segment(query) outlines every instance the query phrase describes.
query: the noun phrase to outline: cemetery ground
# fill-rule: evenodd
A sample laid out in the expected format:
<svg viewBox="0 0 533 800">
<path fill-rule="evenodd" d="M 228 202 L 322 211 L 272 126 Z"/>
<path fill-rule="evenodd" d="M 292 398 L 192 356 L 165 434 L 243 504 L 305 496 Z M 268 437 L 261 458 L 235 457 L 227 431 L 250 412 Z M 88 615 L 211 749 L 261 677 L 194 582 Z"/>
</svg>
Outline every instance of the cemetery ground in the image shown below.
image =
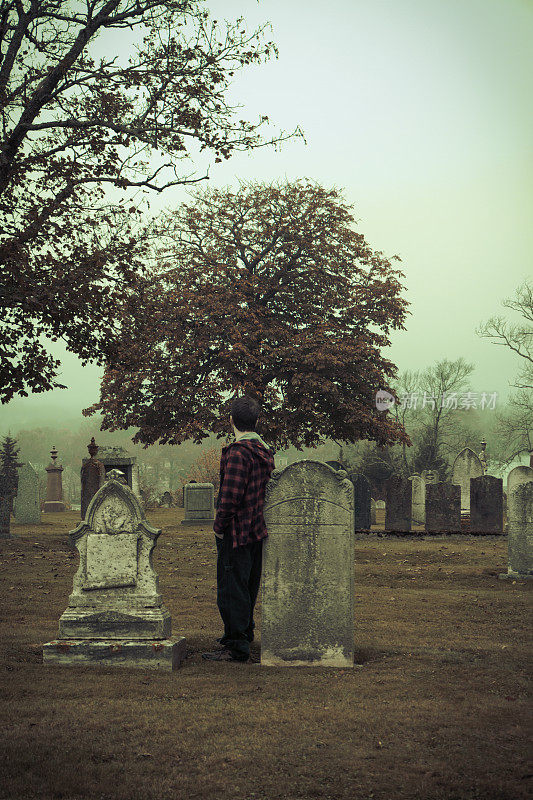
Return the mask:
<svg viewBox="0 0 533 800">
<path fill-rule="evenodd" d="M 2 753 L 0 759 L 0 798 L 156 800 L 213 798 L 243 800 L 328 800 L 389 800 L 403 797 L 424 800 L 517 800 L 531 796 L 532 768 L 527 765 L 529 612 L 530 586 L 524 581 L 498 581 L 508 562 L 505 536 L 381 536 L 376 532 L 356 535 L 355 604 L 356 665 L 353 669 L 279 668 L 202 661 L 200 652 L 212 648 L 221 631 L 215 601 L 215 541 L 210 528 L 180 526 L 183 510 L 167 509 L 147 513 L 149 523 L 164 529 L 153 556 L 164 602 L 172 614 L 173 634 L 186 636 L 189 655 L 177 672 L 42 665 L 42 644 L 57 637 L 58 621 L 67 604 L 79 555 L 69 547 L 67 533 L 79 522 L 79 512 L 43 515 L 42 526 L 11 525 L 17 539 L 0 541 L 2 608 L 0 657 Z M 259 658 L 259 644 L 252 645 L 256 662 Z"/>
</svg>

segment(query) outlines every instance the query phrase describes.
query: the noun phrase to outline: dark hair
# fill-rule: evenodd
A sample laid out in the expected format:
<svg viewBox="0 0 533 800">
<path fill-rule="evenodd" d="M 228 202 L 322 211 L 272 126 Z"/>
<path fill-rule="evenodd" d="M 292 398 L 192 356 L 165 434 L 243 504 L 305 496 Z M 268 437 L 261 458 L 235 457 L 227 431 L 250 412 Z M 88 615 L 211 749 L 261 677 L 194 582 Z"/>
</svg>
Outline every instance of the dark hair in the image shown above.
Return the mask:
<svg viewBox="0 0 533 800">
<path fill-rule="evenodd" d="M 249 396 L 241 396 L 233 399 L 231 406 L 231 414 L 235 427 L 240 431 L 254 431 L 256 426 L 257 419 L 260 413 L 261 408 L 258 402 Z"/>
</svg>

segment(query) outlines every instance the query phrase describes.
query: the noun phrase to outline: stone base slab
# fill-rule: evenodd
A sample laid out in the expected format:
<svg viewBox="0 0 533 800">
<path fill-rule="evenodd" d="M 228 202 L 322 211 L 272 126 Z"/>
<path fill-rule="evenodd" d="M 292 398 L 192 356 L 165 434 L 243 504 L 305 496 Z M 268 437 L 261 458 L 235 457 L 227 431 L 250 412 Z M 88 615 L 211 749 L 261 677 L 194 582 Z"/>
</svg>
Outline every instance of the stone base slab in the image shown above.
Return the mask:
<svg viewBox="0 0 533 800">
<path fill-rule="evenodd" d="M 43 510 L 45 513 L 58 512 L 63 512 L 66 510 L 66 506 L 64 502 L 60 501 L 46 501 L 44 504 Z"/>
<path fill-rule="evenodd" d="M 261 666 L 292 667 L 315 667 L 354 668 L 354 659 L 353 655 L 346 655 L 341 649 L 333 648 L 329 651 L 322 653 L 308 654 L 306 658 L 299 658 L 293 653 L 277 653 L 261 649 Z"/>
<path fill-rule="evenodd" d="M 171 615 L 165 607 L 151 609 L 141 609 L 127 613 L 117 610 L 106 610 L 71 608 L 67 609 L 59 619 L 59 636 L 61 640 L 79 640 L 83 639 L 98 640 L 116 639 L 121 640 L 166 640 L 171 634 Z"/>
<path fill-rule="evenodd" d="M 506 573 L 502 573 L 498 576 L 500 580 L 533 580 L 533 574 L 523 574 L 515 572 L 510 571 Z"/>
<path fill-rule="evenodd" d="M 106 640 L 56 640 L 43 645 L 43 663 L 61 666 L 90 666 L 105 667 L 112 666 L 132 668 L 174 670 L 178 668 L 186 656 L 186 641 L 184 637 L 156 641 Z"/>
<path fill-rule="evenodd" d="M 185 519 L 181 521 L 181 525 L 212 525 L 216 519 L 210 518 L 208 519 Z"/>
</svg>

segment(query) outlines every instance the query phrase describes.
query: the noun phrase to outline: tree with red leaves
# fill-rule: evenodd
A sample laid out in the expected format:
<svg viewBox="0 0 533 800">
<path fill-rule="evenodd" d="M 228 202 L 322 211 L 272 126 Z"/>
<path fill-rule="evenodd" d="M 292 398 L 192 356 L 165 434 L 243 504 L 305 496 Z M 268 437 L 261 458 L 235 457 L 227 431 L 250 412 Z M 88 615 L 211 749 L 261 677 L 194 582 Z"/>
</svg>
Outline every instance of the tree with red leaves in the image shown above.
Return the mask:
<svg viewBox="0 0 533 800">
<path fill-rule="evenodd" d="M 381 354 L 391 329 L 403 327 L 407 303 L 401 296 L 401 274 L 384 255 L 371 249 L 361 233 L 355 232 L 351 208 L 336 189 L 328 190 L 307 180 L 276 185 L 243 184 L 237 192 L 213 190 L 195 193 L 192 201 L 166 217 L 152 233 L 158 245 L 154 269 L 140 280 L 121 311 L 121 335 L 109 360 L 101 388 L 101 401 L 83 413 L 103 412 L 103 429 L 139 427 L 134 441 L 178 443 L 188 438 L 199 442 L 210 432 L 227 433 L 230 398 L 237 392 L 257 395 L 264 407 L 260 430 L 276 445 L 314 446 L 326 438 L 350 441 L 367 438 L 384 445 L 407 437 L 400 423 L 375 406 L 375 391 L 389 386 L 397 368 Z"/>
<path fill-rule="evenodd" d="M 131 285 L 144 257 L 143 242 L 134 233 L 139 213 L 139 196 L 206 179 L 209 160 L 222 161 L 238 150 L 246 150 L 287 139 L 283 133 L 263 139 L 259 130 L 268 117 L 252 122 L 239 120 L 226 95 L 234 73 L 247 65 L 261 62 L 276 54 L 276 45 L 265 40 L 265 27 L 248 34 L 241 19 L 222 28 L 210 18 L 202 0 L 93 0 L 66 3 L 59 0 L 0 0 L 0 401 L 58 387 L 58 361 L 51 355 L 42 337 L 61 340 L 84 361 L 102 362 L 115 331 L 114 310 L 122 291 Z M 105 55 L 97 56 L 95 41 Z"/>
</svg>

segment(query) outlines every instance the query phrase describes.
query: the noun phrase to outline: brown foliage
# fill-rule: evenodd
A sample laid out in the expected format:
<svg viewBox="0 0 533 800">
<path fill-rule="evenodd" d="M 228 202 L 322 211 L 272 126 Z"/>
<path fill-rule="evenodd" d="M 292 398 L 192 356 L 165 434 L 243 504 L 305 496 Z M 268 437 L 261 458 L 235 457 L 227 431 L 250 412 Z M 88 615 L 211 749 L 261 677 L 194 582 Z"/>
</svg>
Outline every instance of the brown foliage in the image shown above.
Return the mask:
<svg viewBox="0 0 533 800">
<path fill-rule="evenodd" d="M 380 353 L 389 343 L 390 330 L 404 327 L 407 303 L 401 296 L 401 274 L 382 253 L 372 250 L 361 233 L 355 233 L 351 208 L 336 189 L 328 190 L 308 180 L 277 185 L 243 184 L 237 192 L 213 190 L 195 194 L 193 202 L 164 218 L 152 234 L 157 243 L 157 266 L 137 283 L 122 309 L 121 336 L 109 358 L 101 392 L 101 401 L 86 412 L 102 411 L 104 428 L 138 427 L 137 440 L 145 443 L 201 440 L 210 431 L 223 436 L 228 430 L 229 397 L 238 391 L 257 395 L 264 405 L 261 430 L 275 445 L 315 446 L 327 437 L 347 441 L 367 438 L 385 444 L 406 438 L 401 424 L 373 405 L 376 389 L 389 386 L 397 367 Z"/>
<path fill-rule="evenodd" d="M 139 213 L 138 189 L 160 192 L 169 186 L 203 181 L 208 160 L 228 159 L 235 150 L 245 150 L 287 138 L 283 133 L 266 141 L 258 134 L 267 117 L 253 123 L 235 119 L 235 111 L 225 97 L 234 73 L 249 64 L 258 63 L 277 53 L 274 43 L 264 41 L 264 27 L 248 35 L 241 19 L 221 31 L 199 0 L 98 0 L 77 4 L 33 0 L 29 3 L 0 1 L 0 299 L 0 399 L 5 403 L 15 394 L 45 391 L 61 385 L 56 378 L 59 364 L 44 347 L 41 336 L 64 339 L 68 348 L 85 360 L 103 360 L 115 332 L 114 313 L 117 299 L 143 265 L 143 240 L 133 235 Z M 139 46 L 128 48 L 126 57 L 117 56 L 116 38 L 125 29 L 138 33 Z M 106 56 L 97 59 L 91 52 L 95 41 L 101 34 L 113 42 Z M 189 164 L 199 151 L 206 155 L 199 174 Z"/>
<path fill-rule="evenodd" d="M 212 483 L 215 488 L 215 498 L 218 493 L 220 484 L 220 466 L 221 448 L 212 448 L 202 453 L 196 461 L 192 465 L 188 473 L 188 480 L 193 480 L 199 483 L 201 482 Z"/>
</svg>

